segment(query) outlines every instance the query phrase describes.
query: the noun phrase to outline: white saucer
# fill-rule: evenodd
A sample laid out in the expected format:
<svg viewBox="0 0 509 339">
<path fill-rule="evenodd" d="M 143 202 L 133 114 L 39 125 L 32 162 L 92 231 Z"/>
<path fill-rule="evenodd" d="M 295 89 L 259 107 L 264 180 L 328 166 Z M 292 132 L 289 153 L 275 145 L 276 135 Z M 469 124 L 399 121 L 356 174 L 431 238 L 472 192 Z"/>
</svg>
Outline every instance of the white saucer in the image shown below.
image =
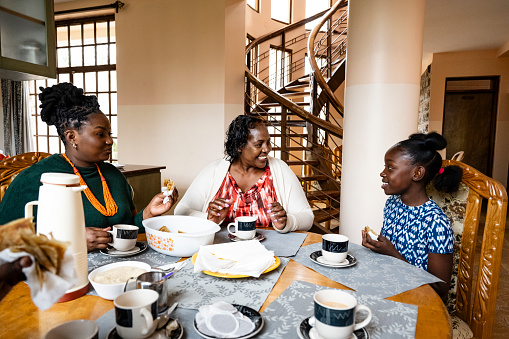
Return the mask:
<svg viewBox="0 0 509 339">
<path fill-rule="evenodd" d="M 157 338 L 155 339 L 164 338 L 168 338 L 165 333 L 165 327 L 162 327 L 154 332 L 152 335 L 147 338 L 148 339 Z M 179 327 L 175 330 L 169 339 L 181 339 L 183 336 L 184 330 L 183 326 L 179 323 Z M 121 339 L 117 332 L 116 327 L 114 327 L 109 333 L 106 338 L 107 339 Z M 169 318 L 168 322 L 174 320 L 171 318 Z"/>
<path fill-rule="evenodd" d="M 347 254 L 347 258 L 342 262 L 338 263 L 330 262 L 324 259 L 322 255 L 321 251 L 316 251 L 310 254 L 310 259 L 314 262 L 320 265 L 328 267 L 337 268 L 344 268 L 354 266 L 357 262 L 356 258 L 352 255 L 351 254 Z"/>
<path fill-rule="evenodd" d="M 252 239 L 241 239 L 234 235 L 230 233 L 228 235 L 228 239 L 232 241 L 238 241 L 255 240 L 261 241 L 265 240 L 265 236 L 261 233 L 258 233 L 258 231 Z"/>
<path fill-rule="evenodd" d="M 105 249 L 101 249 L 100 252 L 103 254 L 116 257 L 125 257 L 134 255 L 140 253 L 144 251 L 148 248 L 148 245 L 144 242 L 136 242 L 136 246 L 132 249 L 128 251 L 119 251 L 112 247 L 109 247 Z"/>
<path fill-rule="evenodd" d="M 310 316 L 302 321 L 297 329 L 297 333 L 300 339 L 322 339 L 322 338 L 313 327 L 309 323 Z M 370 335 L 365 328 L 363 328 L 353 332 L 352 336 L 348 339 L 369 339 Z"/>
</svg>

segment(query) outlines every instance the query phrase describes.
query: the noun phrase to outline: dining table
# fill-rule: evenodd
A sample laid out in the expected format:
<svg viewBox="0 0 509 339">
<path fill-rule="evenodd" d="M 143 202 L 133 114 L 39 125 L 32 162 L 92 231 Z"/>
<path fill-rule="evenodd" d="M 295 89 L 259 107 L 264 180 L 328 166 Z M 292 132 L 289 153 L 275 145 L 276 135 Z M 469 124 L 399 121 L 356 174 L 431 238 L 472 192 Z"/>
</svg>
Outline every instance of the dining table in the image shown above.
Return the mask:
<svg viewBox="0 0 509 339">
<path fill-rule="evenodd" d="M 104 299 L 95 295 L 88 294 L 73 300 L 55 304 L 45 311 L 39 310 L 32 302 L 28 285 L 24 283 L 18 283 L 0 303 L 0 338 L 42 338 L 51 328 L 68 321 L 79 319 L 88 319 L 96 321 L 114 308 L 113 301 Z M 417 318 L 415 328 L 415 338 L 451 338 L 451 331 L 450 318 L 446 308 L 439 296 L 427 283 L 407 291 L 385 298 L 387 300 L 417 307 Z M 297 281 L 330 288 L 349 290 L 352 289 L 325 276 L 295 260 L 290 256 L 284 269 L 259 310 L 263 314 L 289 287 Z M 301 247 L 321 243 L 323 235 L 309 232 L 300 232 L 306 235 Z M 138 241 L 146 241 L 146 234 L 138 234 Z"/>
</svg>

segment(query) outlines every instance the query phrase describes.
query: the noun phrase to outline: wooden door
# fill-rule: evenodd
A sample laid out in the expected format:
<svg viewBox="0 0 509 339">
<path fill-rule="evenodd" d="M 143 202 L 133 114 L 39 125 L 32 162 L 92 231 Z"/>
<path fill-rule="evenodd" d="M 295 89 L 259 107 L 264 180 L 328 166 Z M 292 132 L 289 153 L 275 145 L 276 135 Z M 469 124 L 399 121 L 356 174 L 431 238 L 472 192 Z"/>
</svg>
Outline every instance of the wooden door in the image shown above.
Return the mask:
<svg viewBox="0 0 509 339">
<path fill-rule="evenodd" d="M 498 77 L 482 77 L 484 78 L 454 79 L 447 79 L 446 91 L 444 105 L 443 134 L 447 141 L 446 156 L 449 160 L 457 151 L 464 151 L 465 156 L 463 161 L 491 177 L 492 173 L 496 120 L 496 114 L 498 95 Z"/>
</svg>

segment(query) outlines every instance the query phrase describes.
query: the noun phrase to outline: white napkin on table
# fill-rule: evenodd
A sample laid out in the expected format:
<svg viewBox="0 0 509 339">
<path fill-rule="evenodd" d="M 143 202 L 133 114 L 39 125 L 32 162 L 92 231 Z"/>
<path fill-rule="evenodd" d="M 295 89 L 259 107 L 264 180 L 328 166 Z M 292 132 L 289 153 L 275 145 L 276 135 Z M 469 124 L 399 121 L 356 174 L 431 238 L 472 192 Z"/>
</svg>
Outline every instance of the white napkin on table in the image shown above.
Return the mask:
<svg viewBox="0 0 509 339">
<path fill-rule="evenodd" d="M 218 244 L 214 245 L 200 246 L 194 266 L 194 272 L 207 271 L 226 274 L 237 275 L 244 275 L 258 277 L 275 262 L 274 251 L 268 251 L 258 240 L 250 240 L 231 243 Z"/>
<path fill-rule="evenodd" d="M 22 270 L 26 277 L 26 282 L 30 288 L 32 301 L 39 309 L 44 311 L 49 308 L 63 296 L 67 290 L 73 286 L 77 281 L 77 277 L 74 266 L 73 256 L 69 247 L 65 252 L 60 271 L 57 275 L 44 270 L 44 279 L 42 287 L 37 277 L 35 265 L 35 260 L 33 256 L 24 252 L 13 252 L 9 249 L 5 249 L 0 252 L 0 265 L 8 262 L 12 262 L 21 257 L 28 256 L 32 259 L 32 265 L 24 268 Z"/>
<path fill-rule="evenodd" d="M 200 307 L 195 319 L 197 327 L 201 332 L 211 337 L 218 338 L 238 338 L 246 335 L 253 331 L 255 327 L 254 323 L 240 312 L 232 305 L 222 300 L 211 305 L 205 305 Z"/>
</svg>

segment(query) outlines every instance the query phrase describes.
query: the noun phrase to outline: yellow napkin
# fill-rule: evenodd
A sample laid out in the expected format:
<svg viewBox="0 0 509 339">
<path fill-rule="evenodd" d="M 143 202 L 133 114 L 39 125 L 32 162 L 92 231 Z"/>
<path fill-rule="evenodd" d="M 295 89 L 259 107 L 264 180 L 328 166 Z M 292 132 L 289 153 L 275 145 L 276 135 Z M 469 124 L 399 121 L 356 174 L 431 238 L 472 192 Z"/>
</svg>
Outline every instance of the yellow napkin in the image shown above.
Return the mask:
<svg viewBox="0 0 509 339">
<path fill-rule="evenodd" d="M 249 240 L 230 243 L 202 246 L 200 248 L 194 265 L 194 272 L 207 271 L 226 274 L 237 275 L 244 275 L 258 277 L 275 262 L 274 252 L 267 250 L 258 240 Z"/>
</svg>

